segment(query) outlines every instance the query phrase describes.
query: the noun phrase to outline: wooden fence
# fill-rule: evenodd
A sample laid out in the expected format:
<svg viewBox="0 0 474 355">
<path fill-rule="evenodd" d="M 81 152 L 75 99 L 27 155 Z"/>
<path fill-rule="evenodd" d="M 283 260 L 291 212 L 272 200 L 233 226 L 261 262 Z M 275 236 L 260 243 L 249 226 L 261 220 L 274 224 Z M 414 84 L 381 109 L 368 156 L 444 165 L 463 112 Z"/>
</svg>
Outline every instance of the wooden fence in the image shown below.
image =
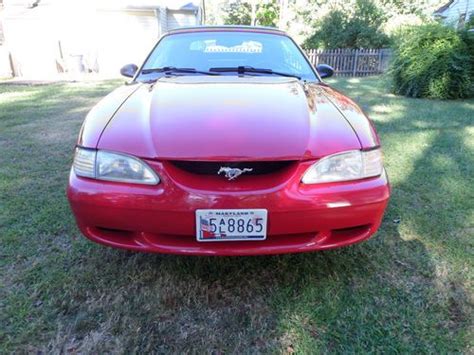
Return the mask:
<svg viewBox="0 0 474 355">
<path fill-rule="evenodd" d="M 379 74 L 385 72 L 388 68 L 389 63 L 391 56 L 391 49 L 338 49 L 326 50 L 312 49 L 305 52 L 309 59 L 314 66 L 321 64 L 327 64 L 335 68 L 335 76 L 365 76 Z"/>
</svg>

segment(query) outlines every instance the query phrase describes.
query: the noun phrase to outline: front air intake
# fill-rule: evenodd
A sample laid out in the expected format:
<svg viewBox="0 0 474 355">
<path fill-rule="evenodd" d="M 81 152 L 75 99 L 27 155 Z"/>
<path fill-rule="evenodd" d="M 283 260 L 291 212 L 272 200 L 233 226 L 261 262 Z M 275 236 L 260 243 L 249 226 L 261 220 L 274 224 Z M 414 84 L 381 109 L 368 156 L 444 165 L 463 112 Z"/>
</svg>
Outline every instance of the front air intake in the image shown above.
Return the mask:
<svg viewBox="0 0 474 355">
<path fill-rule="evenodd" d="M 215 162 L 193 161 L 171 161 L 172 164 L 178 168 L 194 174 L 203 175 L 216 175 L 220 169 L 220 168 L 225 167 L 243 169 L 251 169 L 251 171 L 246 172 L 245 176 L 252 175 L 261 175 L 274 173 L 289 167 L 294 161 L 267 161 L 235 162 Z"/>
</svg>

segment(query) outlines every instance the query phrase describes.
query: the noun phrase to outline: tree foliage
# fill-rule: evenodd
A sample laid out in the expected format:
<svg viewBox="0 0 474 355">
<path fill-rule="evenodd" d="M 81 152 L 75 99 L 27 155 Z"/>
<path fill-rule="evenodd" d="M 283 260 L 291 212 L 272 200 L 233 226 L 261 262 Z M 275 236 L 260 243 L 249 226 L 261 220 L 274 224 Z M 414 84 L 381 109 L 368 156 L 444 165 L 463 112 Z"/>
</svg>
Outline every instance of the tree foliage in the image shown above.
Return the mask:
<svg viewBox="0 0 474 355">
<path fill-rule="evenodd" d="M 228 14 L 224 21 L 225 25 L 251 25 L 252 17 L 251 15 L 252 11 L 251 3 L 238 1 L 237 2 L 231 3 L 227 11 Z"/>
<path fill-rule="evenodd" d="M 390 41 L 388 36 L 383 32 L 381 27 L 385 23 L 386 19 L 385 15 L 373 0 L 357 0 L 353 12 L 348 9 L 340 7 L 334 8 L 316 24 L 316 31 L 307 39 L 303 45 L 307 48 L 380 48 L 388 45 Z"/>
<path fill-rule="evenodd" d="M 227 16 L 224 20 L 225 25 L 256 25 L 273 27 L 277 25 L 279 14 L 279 6 L 277 0 L 270 1 L 257 3 L 258 2 L 238 1 L 232 2 L 227 9 Z M 253 10 L 255 13 L 254 21 L 252 21 L 252 14 Z"/>
<path fill-rule="evenodd" d="M 257 11 L 256 16 L 257 24 L 263 26 L 276 27 L 279 17 L 279 6 L 277 1 L 269 1 L 271 2 L 261 4 L 257 6 Z"/>
<path fill-rule="evenodd" d="M 474 29 L 474 11 L 469 14 L 469 19 L 465 24 L 465 30 Z"/>
<path fill-rule="evenodd" d="M 439 2 L 428 1 L 424 0 L 376 0 L 377 5 L 384 10 L 387 15 L 394 16 L 402 14 L 417 14 L 421 15 L 425 13 L 431 14 L 435 8 L 440 6 Z"/>
<path fill-rule="evenodd" d="M 472 39 L 465 30 L 459 32 L 449 27 L 436 23 L 410 27 L 400 32 L 395 42 L 394 58 L 390 72 L 392 77 L 394 93 L 412 97 L 421 97 L 441 99 L 454 99 L 468 97 L 474 95 L 474 56 Z"/>
</svg>

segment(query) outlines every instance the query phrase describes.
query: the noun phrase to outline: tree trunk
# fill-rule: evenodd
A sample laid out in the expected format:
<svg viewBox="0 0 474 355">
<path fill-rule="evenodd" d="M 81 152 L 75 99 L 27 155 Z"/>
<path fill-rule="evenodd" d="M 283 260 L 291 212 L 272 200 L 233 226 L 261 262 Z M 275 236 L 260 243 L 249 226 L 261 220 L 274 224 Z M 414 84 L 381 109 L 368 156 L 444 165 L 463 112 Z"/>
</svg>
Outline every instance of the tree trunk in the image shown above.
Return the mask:
<svg viewBox="0 0 474 355">
<path fill-rule="evenodd" d="M 251 24 L 252 26 L 256 26 L 257 24 L 256 14 L 257 10 L 257 3 L 255 0 L 251 2 Z"/>
<path fill-rule="evenodd" d="M 286 30 L 286 26 L 287 24 L 286 22 L 287 16 L 288 0 L 280 0 L 279 3 L 280 8 L 279 17 L 278 28 L 285 30 Z"/>
</svg>

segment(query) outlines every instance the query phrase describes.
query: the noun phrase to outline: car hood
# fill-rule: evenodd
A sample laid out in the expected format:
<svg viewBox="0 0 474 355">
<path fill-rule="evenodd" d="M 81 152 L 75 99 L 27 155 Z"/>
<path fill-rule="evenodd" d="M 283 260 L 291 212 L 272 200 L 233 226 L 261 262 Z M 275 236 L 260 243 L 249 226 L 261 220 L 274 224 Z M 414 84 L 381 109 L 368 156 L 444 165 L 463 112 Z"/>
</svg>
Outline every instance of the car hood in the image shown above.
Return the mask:
<svg viewBox="0 0 474 355">
<path fill-rule="evenodd" d="M 180 77 L 162 78 L 153 84 L 141 84 L 117 110 L 102 132 L 97 148 L 123 152 L 144 158 L 170 160 L 231 161 L 256 160 L 292 160 L 313 159 L 341 151 L 361 148 L 360 140 L 349 122 L 331 100 L 329 88 L 320 84 L 304 84 L 293 78 L 274 77 L 202 76 L 182 76 Z"/>
</svg>

